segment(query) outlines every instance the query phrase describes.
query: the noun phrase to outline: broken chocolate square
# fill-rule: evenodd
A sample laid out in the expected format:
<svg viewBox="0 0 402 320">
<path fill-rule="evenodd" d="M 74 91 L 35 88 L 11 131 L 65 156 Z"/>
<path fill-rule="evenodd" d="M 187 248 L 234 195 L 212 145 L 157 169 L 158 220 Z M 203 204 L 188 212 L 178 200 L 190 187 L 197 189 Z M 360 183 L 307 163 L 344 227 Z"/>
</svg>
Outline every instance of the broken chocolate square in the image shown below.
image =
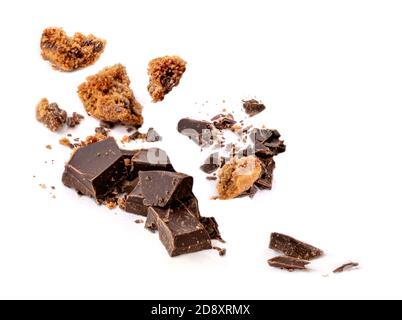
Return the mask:
<svg viewBox="0 0 402 320">
<path fill-rule="evenodd" d="M 63 182 L 67 187 L 74 188 L 82 194 L 98 199 L 106 197 L 121 181 L 126 175 L 126 171 L 123 156 L 114 138 L 108 138 L 104 140 L 79 148 L 73 155 L 69 162 L 66 164 L 62 179 Z"/>
<path fill-rule="evenodd" d="M 289 271 L 300 270 L 307 270 L 306 267 L 311 262 L 287 256 L 280 256 L 272 259 L 268 260 L 268 264 L 272 267 L 283 269 L 285 269 Z"/>
<path fill-rule="evenodd" d="M 144 205 L 144 197 L 142 191 L 141 185 L 139 182 L 139 178 L 138 178 L 134 180 L 138 182 L 136 186 L 133 191 L 129 194 L 127 196 L 125 200 L 125 211 L 139 215 L 146 216 L 147 216 L 148 210 L 148 206 Z"/>
<path fill-rule="evenodd" d="M 277 130 L 263 129 L 253 129 L 250 134 L 250 138 L 254 143 L 254 147 L 255 155 L 263 158 L 272 157 L 277 155 L 286 151 L 286 147 L 283 141 L 279 139 L 281 135 Z"/>
<path fill-rule="evenodd" d="M 315 247 L 286 235 L 278 233 L 272 233 L 269 247 L 274 250 L 279 251 L 283 253 L 287 256 L 293 257 L 298 259 L 309 260 L 322 256 L 324 253 L 323 251 Z"/>
<path fill-rule="evenodd" d="M 189 118 L 184 118 L 179 121 L 177 128 L 178 132 L 186 136 L 194 142 L 200 146 L 205 145 L 213 144 L 213 128 L 210 122 L 191 119 Z"/>
<path fill-rule="evenodd" d="M 160 239 L 171 257 L 194 252 L 213 248 L 212 247 L 210 237 L 202 224 L 181 205 L 173 205 L 175 206 L 164 208 L 150 207 L 148 210 L 148 215 L 145 227 L 152 231 L 158 230 Z"/>
<path fill-rule="evenodd" d="M 266 109 L 265 105 L 261 103 L 254 99 L 250 99 L 252 100 L 244 101 L 243 102 L 243 107 L 246 113 L 251 117 L 252 117 L 260 113 Z"/>
<path fill-rule="evenodd" d="M 153 206 L 164 207 L 176 200 L 180 200 L 188 197 L 191 192 L 193 184 L 193 178 L 185 174 L 181 173 L 162 171 L 140 171 L 139 174 L 140 182 L 144 198 L 144 204 L 148 206 Z"/>
<path fill-rule="evenodd" d="M 261 176 L 255 183 L 256 186 L 261 189 L 266 189 L 271 190 L 272 188 L 273 176 L 273 172 L 275 168 L 275 162 L 272 158 L 268 158 L 266 159 L 260 159 L 260 160 L 262 164 L 262 174 Z"/>
</svg>

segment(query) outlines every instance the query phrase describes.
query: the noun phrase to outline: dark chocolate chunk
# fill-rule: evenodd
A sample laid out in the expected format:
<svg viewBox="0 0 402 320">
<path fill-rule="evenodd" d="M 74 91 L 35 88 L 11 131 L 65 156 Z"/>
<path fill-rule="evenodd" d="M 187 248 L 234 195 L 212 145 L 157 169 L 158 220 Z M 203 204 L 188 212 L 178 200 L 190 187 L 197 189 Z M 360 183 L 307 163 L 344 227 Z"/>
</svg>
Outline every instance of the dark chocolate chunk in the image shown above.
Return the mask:
<svg viewBox="0 0 402 320">
<path fill-rule="evenodd" d="M 126 171 L 123 156 L 114 138 L 108 138 L 102 141 L 94 143 L 78 149 L 73 155 L 69 162 L 66 164 L 62 179 L 63 183 L 70 188 L 74 188 L 82 194 L 99 199 L 103 198 L 111 192 L 114 188 L 126 175 Z"/>
<path fill-rule="evenodd" d="M 351 262 L 344 264 L 341 266 L 337 268 L 332 272 L 334 273 L 341 273 L 355 268 L 359 267 L 359 263 Z"/>
<path fill-rule="evenodd" d="M 129 170 L 129 174 L 128 179 L 131 180 L 135 179 L 138 175 L 139 171 L 152 171 L 157 170 L 174 172 L 175 170 L 172 165 L 168 156 L 165 151 L 157 148 L 149 148 L 151 149 L 129 150 L 121 150 L 125 158 L 131 160 L 131 167 Z"/>
<path fill-rule="evenodd" d="M 180 200 L 188 197 L 191 195 L 193 183 L 193 178 L 185 174 L 181 173 L 162 171 L 140 171 L 139 174 L 140 182 L 144 198 L 144 204 L 148 206 L 153 206 L 164 207 L 176 200 Z"/>
<path fill-rule="evenodd" d="M 171 257 L 194 252 L 213 248 L 212 247 L 210 237 L 202 224 L 181 205 L 164 208 L 150 207 L 148 210 L 148 215 L 145 227 L 152 231 L 158 230 L 160 239 Z"/>
<path fill-rule="evenodd" d="M 138 179 L 133 180 L 138 182 L 136 186 L 133 191 L 129 194 L 127 196 L 125 200 L 125 211 L 139 215 L 146 216 L 147 216 L 148 210 L 148 206 L 144 205 L 144 196 L 143 196 L 141 184 L 139 182 L 139 178 L 136 178 Z"/>
<path fill-rule="evenodd" d="M 250 137 L 254 144 L 254 151 L 256 156 L 264 158 L 271 157 L 275 156 L 286 151 L 286 147 L 283 141 L 279 139 L 281 135 L 277 130 L 263 129 L 253 129 L 250 134 Z"/>
<path fill-rule="evenodd" d="M 234 120 L 234 116 L 231 114 L 219 114 L 214 117 L 211 120 L 216 128 L 220 130 L 229 129 L 233 127 L 237 122 Z"/>
<path fill-rule="evenodd" d="M 208 145 L 213 143 L 213 127 L 211 123 L 206 121 L 201 121 L 188 118 L 184 118 L 179 121 L 177 128 L 178 132 L 188 137 L 198 145 Z"/>
<path fill-rule="evenodd" d="M 251 117 L 252 117 L 260 113 L 266 109 L 265 105 L 254 99 L 250 99 L 252 100 L 244 101 L 243 102 L 243 107 L 246 113 Z"/>
<path fill-rule="evenodd" d="M 178 201 L 179 204 L 186 208 L 189 214 L 193 215 L 196 219 L 200 220 L 201 218 L 198 201 L 196 197 L 194 196 L 192 192 L 191 192 L 189 196 L 183 199 L 179 200 Z"/>
<path fill-rule="evenodd" d="M 263 171 L 261 176 L 255 183 L 256 186 L 261 189 L 266 189 L 271 190 L 272 188 L 273 176 L 273 172 L 275 168 L 275 162 L 273 158 L 269 158 L 265 159 L 261 158 L 260 160 L 262 165 Z"/>
<path fill-rule="evenodd" d="M 157 142 L 162 141 L 162 138 L 154 128 L 150 128 L 147 133 L 146 136 L 146 141 L 149 142 Z"/>
<path fill-rule="evenodd" d="M 215 218 L 213 217 L 201 217 L 200 221 L 203 225 L 205 229 L 206 229 L 211 239 L 216 240 L 218 240 L 224 243 L 226 242 L 222 239 L 219 229 L 219 226 Z"/>
<path fill-rule="evenodd" d="M 289 271 L 300 270 L 307 270 L 306 267 L 311 262 L 287 256 L 280 256 L 272 259 L 268 260 L 268 264 L 272 267 L 283 269 L 285 269 Z"/>
<path fill-rule="evenodd" d="M 279 251 L 283 253 L 288 256 L 300 259 L 309 260 L 322 256 L 324 253 L 323 251 L 306 243 L 300 241 L 286 235 L 278 233 L 271 233 L 271 239 L 269 247 L 274 250 Z"/>
<path fill-rule="evenodd" d="M 224 158 L 220 157 L 218 152 L 211 154 L 205 161 L 203 165 L 200 168 L 202 171 L 209 174 L 214 172 L 224 165 L 223 164 L 227 161 Z"/>
</svg>

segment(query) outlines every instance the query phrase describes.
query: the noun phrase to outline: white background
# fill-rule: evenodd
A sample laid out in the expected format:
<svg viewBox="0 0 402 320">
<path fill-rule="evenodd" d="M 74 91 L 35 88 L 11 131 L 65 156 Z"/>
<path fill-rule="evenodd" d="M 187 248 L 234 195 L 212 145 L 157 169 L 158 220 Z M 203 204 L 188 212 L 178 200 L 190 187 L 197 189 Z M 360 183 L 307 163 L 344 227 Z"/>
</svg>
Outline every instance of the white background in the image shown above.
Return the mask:
<svg viewBox="0 0 402 320">
<path fill-rule="evenodd" d="M 401 298 L 401 200 L 402 8 L 401 1 L 204 1 L 65 1 L 0 1 L 1 48 L 0 53 L 1 125 L 0 294 L 0 298 L 110 298 L 114 299 L 187 298 L 265 299 L 300 298 Z M 53 134 L 34 120 L 34 107 L 44 95 L 69 111 L 84 112 L 75 90 L 85 77 L 119 61 L 127 66 L 136 97 L 144 105 L 145 129 L 153 125 L 165 138 L 159 146 L 167 150 L 176 168 L 195 177 L 195 192 L 199 199 L 203 215 L 217 217 L 226 240 L 227 256 L 222 258 L 213 250 L 170 259 L 158 238 L 133 221 L 139 217 L 97 206 L 89 199 L 81 198 L 61 184 L 61 175 L 70 151 L 56 142 L 64 134 Z M 214 187 L 197 168 L 208 153 L 201 154 L 197 146 L 175 132 L 178 119 L 191 115 L 208 118 L 225 107 L 240 114 L 241 99 L 255 96 L 265 102 L 268 110 L 253 119 L 253 123 L 279 129 L 289 149 L 278 157 L 273 191 L 259 193 L 253 201 L 246 199 L 223 202 L 209 200 Z M 42 30 L 49 26 L 62 26 L 68 32 L 92 33 L 109 41 L 105 52 L 95 66 L 70 74 L 54 71 L 39 55 L 39 41 Z M 324 249 L 328 255 L 312 263 L 309 273 L 291 273 L 267 267 L 266 260 L 276 254 L 268 249 L 268 235 L 274 231 L 286 233 Z M 188 68 L 180 84 L 162 103 L 152 104 L 147 91 L 147 64 L 150 59 L 167 54 L 178 54 L 188 61 Z M 332 276 L 331 270 L 349 260 L 360 262 L 360 270 Z M 72 135 L 82 138 L 92 133 L 98 121 L 87 118 Z M 56 199 L 39 187 L 40 183 L 56 186 Z M 120 139 L 125 130 L 117 130 L 113 134 Z"/>
</svg>

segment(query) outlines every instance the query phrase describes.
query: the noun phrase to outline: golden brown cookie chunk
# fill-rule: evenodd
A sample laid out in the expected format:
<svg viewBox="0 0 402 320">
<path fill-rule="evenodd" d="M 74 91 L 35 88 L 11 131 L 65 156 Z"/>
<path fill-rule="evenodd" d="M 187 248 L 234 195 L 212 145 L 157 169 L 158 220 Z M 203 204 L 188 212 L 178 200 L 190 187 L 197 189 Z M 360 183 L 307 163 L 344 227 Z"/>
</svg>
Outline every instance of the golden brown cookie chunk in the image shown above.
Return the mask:
<svg viewBox="0 0 402 320">
<path fill-rule="evenodd" d="M 130 83 L 125 66 L 118 64 L 111 67 L 107 67 L 95 75 L 88 77 L 86 82 L 80 85 L 78 89 L 78 94 L 87 112 L 94 117 L 109 123 L 120 123 L 137 127 L 143 125 L 142 107 L 135 98 L 133 92 L 129 87 Z"/>
<path fill-rule="evenodd" d="M 156 58 L 149 62 L 148 69 L 148 74 L 150 78 L 148 90 L 154 102 L 162 101 L 165 95 L 169 93 L 174 87 L 178 85 L 183 74 L 186 70 L 186 62 L 181 58 L 177 56 L 166 56 L 162 57 Z"/>
<path fill-rule="evenodd" d="M 36 117 L 38 121 L 42 123 L 50 130 L 54 132 L 59 130 L 63 127 L 67 120 L 67 114 L 65 110 L 60 109 L 56 103 L 51 103 L 45 98 L 43 98 L 36 107 Z"/>
<path fill-rule="evenodd" d="M 106 44 L 106 41 L 91 35 L 86 36 L 80 33 L 75 33 L 73 37 L 68 37 L 62 28 L 48 28 L 43 31 L 40 44 L 42 57 L 50 62 L 54 68 L 63 71 L 72 71 L 86 67 L 95 63 L 103 52 Z"/>
<path fill-rule="evenodd" d="M 260 160 L 254 156 L 247 156 L 249 157 L 238 158 L 234 158 L 229 162 L 224 165 L 218 174 L 219 181 L 218 182 L 217 189 L 220 199 L 224 200 L 236 198 L 241 194 L 252 187 L 256 180 L 261 176 L 262 168 Z"/>
</svg>

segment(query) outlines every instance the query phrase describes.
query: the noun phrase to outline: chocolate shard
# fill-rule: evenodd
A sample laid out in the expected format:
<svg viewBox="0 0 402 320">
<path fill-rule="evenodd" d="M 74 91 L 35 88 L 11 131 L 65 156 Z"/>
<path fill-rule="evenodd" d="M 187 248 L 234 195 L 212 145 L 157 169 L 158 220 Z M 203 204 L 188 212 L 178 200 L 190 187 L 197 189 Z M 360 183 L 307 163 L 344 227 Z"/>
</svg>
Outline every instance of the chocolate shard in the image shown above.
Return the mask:
<svg viewBox="0 0 402 320">
<path fill-rule="evenodd" d="M 221 157 L 220 157 L 218 152 L 216 152 L 208 156 L 208 157 L 200 168 L 202 171 L 208 174 L 210 174 L 216 171 L 225 164 L 226 161 L 227 160 Z"/>
<path fill-rule="evenodd" d="M 308 261 L 287 256 L 280 256 L 272 259 L 268 260 L 268 264 L 272 267 L 283 269 L 285 269 L 289 271 L 300 270 L 307 270 L 306 266 L 311 263 Z"/>
<path fill-rule="evenodd" d="M 149 148 L 151 149 L 129 150 L 121 150 L 125 158 L 126 159 L 130 160 L 130 165 L 128 179 L 132 180 L 139 176 L 138 175 L 139 171 L 152 171 L 156 170 L 165 171 L 175 172 L 175 171 L 166 152 L 161 149 L 157 148 Z"/>
<path fill-rule="evenodd" d="M 272 188 L 273 176 L 273 172 L 275 168 L 275 162 L 272 158 L 268 158 L 266 159 L 260 159 L 262 166 L 263 169 L 261 177 L 255 182 L 255 186 L 256 186 L 261 189 L 266 189 L 271 190 Z"/>
<path fill-rule="evenodd" d="M 137 178 L 133 181 L 137 181 L 137 185 L 136 186 L 132 191 L 132 192 L 127 195 L 125 201 L 125 205 L 124 210 L 127 212 L 132 213 L 143 216 L 147 216 L 148 211 L 148 207 L 144 203 L 144 197 L 142 192 L 142 188 L 138 178 Z"/>
<path fill-rule="evenodd" d="M 62 179 L 63 183 L 68 187 L 76 189 L 80 193 L 97 199 L 101 199 L 108 195 L 120 182 L 127 174 L 124 162 L 123 156 L 114 138 L 108 138 L 102 141 L 94 143 L 78 149 L 73 155 L 69 162 L 66 164 Z"/>
<path fill-rule="evenodd" d="M 237 122 L 234 120 L 234 116 L 231 114 L 219 114 L 214 117 L 210 120 L 212 121 L 214 126 L 219 130 L 229 129 L 233 127 Z"/>
<path fill-rule="evenodd" d="M 139 174 L 140 182 L 144 198 L 144 204 L 148 206 L 153 206 L 164 207 L 176 200 L 180 200 L 188 197 L 191 193 L 193 182 L 193 178 L 185 174 L 181 173 L 162 171 L 140 171 Z"/>
<path fill-rule="evenodd" d="M 177 128 L 178 132 L 186 136 L 194 142 L 200 146 L 213 144 L 213 127 L 210 122 L 191 119 L 189 118 L 184 118 L 179 121 Z"/>
<path fill-rule="evenodd" d="M 286 235 L 278 233 L 272 233 L 269 247 L 274 250 L 279 251 L 286 255 L 294 258 L 306 260 L 311 260 L 321 256 L 325 253 L 323 251 L 315 247 Z"/>
<path fill-rule="evenodd" d="M 260 113 L 266 109 L 265 105 L 254 99 L 250 99 L 252 100 L 243 101 L 243 108 L 247 114 L 251 117 L 252 117 Z"/>
<path fill-rule="evenodd" d="M 146 228 L 152 231 L 158 230 L 160 240 L 168 252 L 170 256 L 174 257 L 183 254 L 191 253 L 212 248 L 210 237 L 201 223 L 182 206 L 177 204 L 164 208 L 150 207 L 148 210 L 148 216 L 145 225 Z"/>
<path fill-rule="evenodd" d="M 218 240 L 224 243 L 225 241 L 222 239 L 221 234 L 219 230 L 219 226 L 215 218 L 213 217 L 202 217 L 201 216 L 200 221 L 204 227 L 207 231 L 211 239 L 216 240 Z"/>
<path fill-rule="evenodd" d="M 258 129 L 254 128 L 250 133 L 250 137 L 254 144 L 254 151 L 256 156 L 264 158 L 271 157 L 275 156 L 286 151 L 286 147 L 283 141 L 279 139 L 281 135 L 277 130 L 263 129 Z"/>
<path fill-rule="evenodd" d="M 346 263 L 339 267 L 334 270 L 333 273 L 341 273 L 359 267 L 359 263 L 351 262 L 347 263 Z"/>
</svg>

